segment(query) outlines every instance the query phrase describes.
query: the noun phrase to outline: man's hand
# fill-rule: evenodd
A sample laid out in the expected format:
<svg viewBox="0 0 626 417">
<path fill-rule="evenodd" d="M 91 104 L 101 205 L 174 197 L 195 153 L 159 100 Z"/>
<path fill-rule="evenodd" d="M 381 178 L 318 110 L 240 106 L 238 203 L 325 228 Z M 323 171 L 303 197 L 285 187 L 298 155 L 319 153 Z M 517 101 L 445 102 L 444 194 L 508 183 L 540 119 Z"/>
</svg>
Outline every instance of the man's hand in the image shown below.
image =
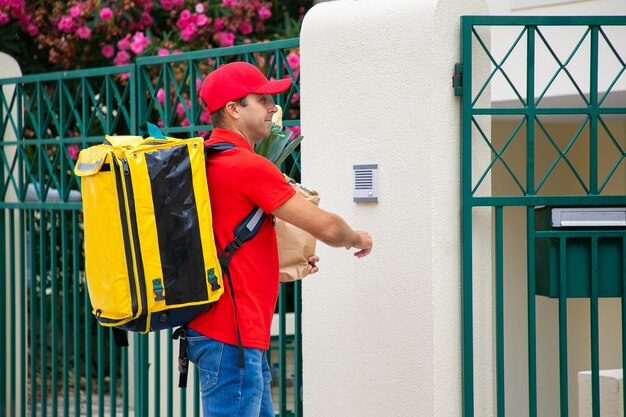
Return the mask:
<svg viewBox="0 0 626 417">
<path fill-rule="evenodd" d="M 308 258 L 308 262 L 311 267 L 311 269 L 309 272 L 309 274 L 313 274 L 319 271 L 319 267 L 315 264 L 318 262 L 319 262 L 319 257 L 316 255 L 314 255 Z"/>
<path fill-rule="evenodd" d="M 373 243 L 371 236 L 367 232 L 363 231 L 355 231 L 356 237 L 355 242 L 351 246 L 346 248 L 347 249 L 353 248 L 362 249 L 353 254 L 360 259 L 361 258 L 369 254 L 371 251 Z"/>
</svg>

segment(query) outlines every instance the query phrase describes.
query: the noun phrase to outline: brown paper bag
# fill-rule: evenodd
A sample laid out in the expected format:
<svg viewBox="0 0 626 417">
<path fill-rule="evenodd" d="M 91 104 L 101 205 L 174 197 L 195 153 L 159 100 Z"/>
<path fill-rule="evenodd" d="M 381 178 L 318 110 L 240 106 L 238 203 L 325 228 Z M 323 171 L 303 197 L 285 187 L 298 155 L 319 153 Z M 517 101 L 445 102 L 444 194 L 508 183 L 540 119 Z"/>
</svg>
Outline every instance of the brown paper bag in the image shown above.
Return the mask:
<svg viewBox="0 0 626 417">
<path fill-rule="evenodd" d="M 307 232 L 280 219 L 276 218 L 275 229 L 278 245 L 280 272 L 280 282 L 289 282 L 302 279 L 308 275 L 312 267 L 308 262 L 308 257 L 315 255 L 316 239 Z M 298 193 L 313 204 L 318 205 L 319 201 L 319 194 L 315 191 L 304 187 L 287 177 L 288 181 Z"/>
</svg>

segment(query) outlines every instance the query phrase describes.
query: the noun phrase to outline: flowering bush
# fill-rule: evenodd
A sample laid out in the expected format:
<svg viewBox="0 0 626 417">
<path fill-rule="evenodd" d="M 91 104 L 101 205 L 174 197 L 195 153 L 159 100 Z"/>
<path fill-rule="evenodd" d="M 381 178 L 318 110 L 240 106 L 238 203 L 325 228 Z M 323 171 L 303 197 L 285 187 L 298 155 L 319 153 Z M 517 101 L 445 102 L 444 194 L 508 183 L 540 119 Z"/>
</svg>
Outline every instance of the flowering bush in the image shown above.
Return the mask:
<svg viewBox="0 0 626 417">
<path fill-rule="evenodd" d="M 304 14 L 312 4 L 312 0 L 293 2 L 261 0 L 207 0 L 198 2 L 186 0 L 41 0 L 33 3 L 23 0 L 0 0 L 0 38 L 7 41 L 0 43 L 0 49 L 13 55 L 20 62 L 24 74 L 110 65 L 123 65 L 133 62 L 135 57 L 143 55 L 160 55 L 298 36 L 300 22 Z"/>
</svg>

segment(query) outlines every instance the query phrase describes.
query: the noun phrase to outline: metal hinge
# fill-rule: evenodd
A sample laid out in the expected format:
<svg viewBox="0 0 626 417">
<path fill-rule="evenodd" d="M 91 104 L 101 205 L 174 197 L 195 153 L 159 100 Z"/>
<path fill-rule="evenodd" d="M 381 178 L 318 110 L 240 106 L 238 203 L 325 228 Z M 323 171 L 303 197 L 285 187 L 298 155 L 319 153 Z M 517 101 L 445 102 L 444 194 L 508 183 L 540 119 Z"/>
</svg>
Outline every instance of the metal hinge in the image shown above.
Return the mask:
<svg viewBox="0 0 626 417">
<path fill-rule="evenodd" d="M 462 92 L 463 82 L 462 76 L 463 64 L 459 63 L 456 63 L 454 67 L 454 73 L 452 79 L 452 85 L 454 89 L 455 93 L 455 96 L 462 96 Z"/>
</svg>

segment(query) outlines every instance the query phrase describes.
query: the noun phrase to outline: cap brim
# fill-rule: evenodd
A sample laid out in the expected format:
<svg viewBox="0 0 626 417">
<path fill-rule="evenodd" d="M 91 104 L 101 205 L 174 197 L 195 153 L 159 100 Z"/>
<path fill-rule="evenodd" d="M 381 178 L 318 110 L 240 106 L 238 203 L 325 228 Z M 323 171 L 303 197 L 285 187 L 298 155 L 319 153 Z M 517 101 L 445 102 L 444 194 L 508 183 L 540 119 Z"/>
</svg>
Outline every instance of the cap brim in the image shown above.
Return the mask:
<svg viewBox="0 0 626 417">
<path fill-rule="evenodd" d="M 269 81 L 251 92 L 251 93 L 256 94 L 266 94 L 273 95 L 282 93 L 290 87 L 292 83 L 292 79 L 288 77 L 280 80 L 273 80 Z"/>
</svg>

